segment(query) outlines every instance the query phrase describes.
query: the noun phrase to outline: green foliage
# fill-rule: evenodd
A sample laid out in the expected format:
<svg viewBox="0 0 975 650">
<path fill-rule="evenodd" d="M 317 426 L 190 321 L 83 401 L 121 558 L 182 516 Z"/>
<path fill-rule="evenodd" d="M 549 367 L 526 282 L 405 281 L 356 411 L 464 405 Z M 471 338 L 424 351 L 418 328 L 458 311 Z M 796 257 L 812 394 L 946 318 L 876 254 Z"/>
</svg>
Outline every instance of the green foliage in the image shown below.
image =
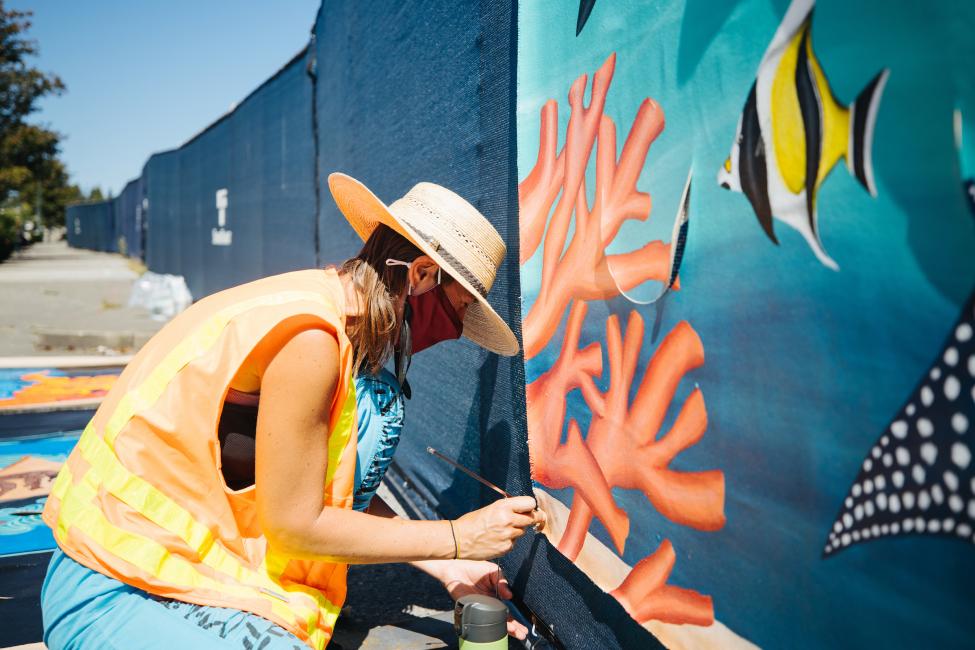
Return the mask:
<svg viewBox="0 0 975 650">
<path fill-rule="evenodd" d="M 42 126 L 27 123 L 26 119 L 37 110 L 37 100 L 48 95 L 60 95 L 66 88 L 57 75 L 42 72 L 28 63 L 38 52 L 37 42 L 25 36 L 30 27 L 31 12 L 8 10 L 0 0 L 0 206 L 3 216 L 0 220 L 0 240 L 11 227 L 17 232 L 26 217 L 37 221 L 38 211 L 44 226 L 63 225 L 66 204 L 83 198 L 79 189 L 69 184 L 68 174 L 59 156 L 59 134 Z M 4 257 L 0 242 L 0 260 Z"/>
<path fill-rule="evenodd" d="M 101 201 L 105 200 L 105 198 L 100 187 L 95 186 L 90 192 L 87 200 L 90 202 Z"/>
<path fill-rule="evenodd" d="M 19 239 L 22 226 L 20 216 L 15 212 L 5 209 L 0 209 L 0 261 L 6 259 L 13 251 Z"/>
<path fill-rule="evenodd" d="M 59 94 L 65 90 L 63 82 L 55 75 L 47 74 L 27 65 L 26 59 L 38 53 L 37 42 L 24 36 L 31 25 L 30 17 L 33 13 L 6 9 L 0 0 L 0 131 L 5 131 L 21 123 L 24 117 L 35 111 L 37 99 L 52 93 Z"/>
</svg>

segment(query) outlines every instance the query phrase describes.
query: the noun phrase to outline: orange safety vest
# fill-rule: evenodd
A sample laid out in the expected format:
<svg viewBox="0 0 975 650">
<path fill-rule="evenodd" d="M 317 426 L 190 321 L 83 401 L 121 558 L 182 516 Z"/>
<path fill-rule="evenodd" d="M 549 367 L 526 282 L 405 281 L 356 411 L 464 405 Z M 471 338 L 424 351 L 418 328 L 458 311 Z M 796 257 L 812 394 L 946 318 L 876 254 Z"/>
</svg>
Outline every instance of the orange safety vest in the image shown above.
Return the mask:
<svg viewBox="0 0 975 650">
<path fill-rule="evenodd" d="M 332 562 L 296 560 L 271 551 L 257 521 L 254 486 L 235 492 L 226 486 L 220 468 L 220 450 L 217 432 L 224 397 L 237 370 L 260 341 L 272 333 L 283 341 L 310 327 L 334 332 L 340 345 L 340 379 L 330 414 L 324 505 L 351 509 L 356 453 L 356 414 L 351 345 L 345 333 L 344 293 L 336 271 L 306 270 L 266 278 L 209 296 L 176 317 L 149 341 L 130 362 L 93 417 L 55 481 L 43 515 L 63 551 L 82 565 L 155 595 L 193 603 L 233 608 L 257 614 L 287 629 L 313 648 L 325 648 L 346 595 L 346 564 Z"/>
</svg>

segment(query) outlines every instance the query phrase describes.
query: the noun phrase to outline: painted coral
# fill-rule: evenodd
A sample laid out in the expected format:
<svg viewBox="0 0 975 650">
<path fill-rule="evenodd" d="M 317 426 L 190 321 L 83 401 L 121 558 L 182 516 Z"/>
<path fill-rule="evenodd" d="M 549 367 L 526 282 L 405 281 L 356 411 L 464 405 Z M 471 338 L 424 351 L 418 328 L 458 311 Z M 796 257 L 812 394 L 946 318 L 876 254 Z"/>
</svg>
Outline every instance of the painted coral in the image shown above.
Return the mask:
<svg viewBox="0 0 975 650">
<path fill-rule="evenodd" d="M 547 347 L 568 312 L 564 338 L 556 362 L 526 387 L 530 459 L 534 481 L 551 488 L 572 488 L 574 501 L 559 547 L 570 559 L 578 556 L 594 516 L 602 522 L 620 554 L 629 534 L 629 515 L 613 500 L 612 487 L 639 490 L 659 513 L 676 523 L 709 532 L 724 526 L 724 474 L 719 470 L 677 471 L 670 464 L 681 452 L 701 440 L 708 425 L 703 393 L 696 387 L 684 401 L 672 426 L 661 435 L 659 431 L 682 378 L 704 362 L 704 346 L 690 323 L 680 321 L 659 345 L 630 400 L 644 339 L 644 322 L 637 312 L 630 313 L 624 338 L 618 317 L 610 316 L 606 323 L 606 347 L 610 385 L 604 394 L 595 383 L 603 374 L 603 346 L 598 341 L 580 348 L 580 338 L 588 309 L 586 301 L 609 300 L 647 281 L 667 282 L 670 269 L 670 244 L 654 240 L 626 254 L 606 255 L 625 220 L 647 220 L 652 206 L 650 195 L 635 188 L 650 146 L 664 128 L 663 109 L 648 97 L 640 107 L 617 160 L 616 126 L 603 111 L 616 64 L 612 54 L 594 76 L 589 106 L 583 105 L 588 76 L 582 75 L 572 84 L 569 94 L 570 115 L 562 151 L 558 151 L 558 106 L 553 99 L 542 106 L 538 161 L 519 187 L 521 226 L 521 260 L 523 264 L 542 248 L 542 274 L 539 294 L 524 318 L 525 357 L 531 360 Z M 677 557 L 670 540 L 665 540 L 655 552 L 639 562 L 612 593 L 636 620 L 709 625 L 714 621 L 712 600 L 696 591 L 666 584 Z M 592 416 L 584 438 L 577 422 L 566 414 L 566 396 L 578 388 Z M 595 198 L 589 205 L 584 176 L 595 148 Z"/>
<path fill-rule="evenodd" d="M 683 403 L 672 427 L 658 438 L 658 432 L 683 375 L 704 363 L 704 350 L 698 335 L 686 321 L 679 322 L 660 344 L 648 366 L 631 404 L 628 396 L 635 377 L 644 331 L 643 318 L 635 311 L 630 314 L 625 340 L 621 335 L 618 317 L 613 315 L 607 321 L 607 343 L 610 371 L 610 387 L 601 400 L 601 409 L 594 412 L 585 445 L 601 467 L 603 479 L 611 486 L 640 490 L 661 514 L 674 522 L 701 530 L 716 531 L 724 525 L 724 477 L 721 471 L 681 472 L 668 467 L 677 454 L 701 440 L 707 427 L 707 415 L 702 391 L 696 387 Z M 573 560 L 582 546 L 594 512 L 585 500 L 576 497 L 559 549 Z M 604 525 L 611 531 L 612 521 L 603 520 Z"/>
<path fill-rule="evenodd" d="M 529 438 L 529 454 L 532 464 L 533 480 L 552 488 L 572 487 L 587 507 L 589 513 L 595 511 L 607 527 L 617 549 L 621 554 L 629 529 L 629 521 L 625 512 L 615 504 L 604 472 L 587 444 L 582 438 L 577 423 L 573 420 L 569 420 L 567 438 L 564 443 L 560 443 L 565 417 L 565 394 L 579 387 L 594 410 L 601 410 L 602 398 L 592 379 L 602 373 L 602 356 L 599 344 L 594 343 L 582 350 L 576 350 L 587 308 L 585 302 L 577 302 L 570 313 L 564 345 L 558 359 L 552 368 L 526 387 L 527 411 Z"/>
<path fill-rule="evenodd" d="M 676 624 L 711 625 L 714 620 L 712 599 L 692 590 L 665 584 L 676 562 L 676 555 L 670 540 L 664 540 L 656 551 L 636 564 L 621 584 L 612 593 L 634 619 L 640 621 L 655 620 Z"/>
<path fill-rule="evenodd" d="M 608 300 L 649 280 L 665 282 L 669 275 L 670 246 L 656 240 L 632 252 L 606 256 L 605 251 L 627 219 L 647 220 L 651 207 L 650 195 L 636 190 L 636 182 L 645 162 L 649 147 L 664 128 L 663 110 L 649 97 L 642 103 L 617 162 L 615 123 L 602 112 L 615 65 L 615 55 L 611 55 L 595 75 L 589 107 L 582 105 L 588 76 L 582 75 L 573 83 L 569 95 L 571 111 L 563 150 L 556 156 L 557 105 L 552 100 L 543 107 L 539 153 L 536 165 L 519 187 L 522 263 L 528 260 L 542 243 L 543 264 L 540 293 L 523 320 L 525 358 L 533 358 L 548 344 L 571 300 Z M 586 198 L 585 174 L 595 142 L 596 152 L 596 189 L 592 207 Z M 557 195 L 559 200 L 549 221 L 548 214 Z M 570 225 L 575 227 L 566 247 Z"/>
</svg>

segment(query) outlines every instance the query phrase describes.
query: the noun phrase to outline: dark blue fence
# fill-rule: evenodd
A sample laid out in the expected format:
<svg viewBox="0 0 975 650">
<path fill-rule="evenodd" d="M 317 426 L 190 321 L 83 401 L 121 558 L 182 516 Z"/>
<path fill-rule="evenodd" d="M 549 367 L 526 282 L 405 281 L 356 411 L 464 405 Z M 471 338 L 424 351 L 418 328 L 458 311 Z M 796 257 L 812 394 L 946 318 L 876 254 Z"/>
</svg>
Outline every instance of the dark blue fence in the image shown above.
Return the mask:
<svg viewBox="0 0 975 650">
<path fill-rule="evenodd" d="M 179 206 L 180 187 L 179 180 L 179 150 L 173 150 L 152 155 L 143 169 L 142 178 L 146 188 L 147 208 L 144 216 L 147 220 L 146 252 L 146 262 L 149 269 L 155 272 L 180 274 L 180 248 L 178 237 L 181 228 Z"/>
<path fill-rule="evenodd" d="M 317 229 L 319 216 L 315 180 L 317 167 L 312 69 L 314 50 L 306 47 L 232 110 L 177 149 L 151 155 L 139 178 L 130 181 L 116 199 L 100 204 L 80 204 L 68 207 L 66 223 L 69 245 L 103 251 L 116 251 L 145 260 L 150 271 L 183 275 L 195 299 L 258 277 L 316 265 L 318 260 Z"/>
<path fill-rule="evenodd" d="M 151 271 L 183 275 L 195 299 L 233 285 L 276 273 L 314 266 L 317 260 L 316 235 L 317 206 L 315 182 L 316 148 L 313 126 L 313 83 L 308 69 L 311 55 L 307 47 L 238 105 L 178 149 L 151 155 L 140 177 L 128 183 L 116 199 L 104 203 L 105 208 L 96 215 L 88 203 L 68 207 L 67 221 L 69 245 L 122 253 L 145 260 Z"/>
<path fill-rule="evenodd" d="M 117 244 L 118 252 L 133 258 L 142 259 L 144 255 L 145 234 L 145 222 L 144 217 L 145 199 L 143 178 L 140 177 L 129 182 L 114 201 L 115 237 Z"/>
<path fill-rule="evenodd" d="M 80 204 L 68 207 L 66 217 L 67 236 L 69 244 L 74 247 L 107 252 L 117 252 L 118 248 L 115 233 L 115 204 L 113 200 Z"/>
</svg>

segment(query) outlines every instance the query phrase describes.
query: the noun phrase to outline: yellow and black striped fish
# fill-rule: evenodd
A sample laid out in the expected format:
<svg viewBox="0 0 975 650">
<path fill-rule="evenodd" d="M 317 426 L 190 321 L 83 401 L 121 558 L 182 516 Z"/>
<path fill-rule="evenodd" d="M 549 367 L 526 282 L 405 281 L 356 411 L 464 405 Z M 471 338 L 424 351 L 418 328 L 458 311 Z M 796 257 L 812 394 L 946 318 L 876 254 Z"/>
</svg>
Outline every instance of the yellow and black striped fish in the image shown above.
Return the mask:
<svg viewBox="0 0 975 650">
<path fill-rule="evenodd" d="M 845 158 L 848 170 L 876 197 L 871 156 L 872 141 L 880 99 L 889 71 L 885 68 L 873 78 L 849 106 L 842 105 L 834 95 L 824 72 L 813 50 L 811 39 L 812 0 L 793 0 L 763 57 L 740 119 L 731 153 L 717 175 L 721 187 L 745 193 L 764 231 L 775 244 L 779 243 L 772 228 L 774 218 L 787 224 L 802 234 L 817 257 L 827 267 L 838 270 L 838 266 L 822 247 L 817 224 L 816 199 L 819 187 L 841 157 Z"/>
</svg>

